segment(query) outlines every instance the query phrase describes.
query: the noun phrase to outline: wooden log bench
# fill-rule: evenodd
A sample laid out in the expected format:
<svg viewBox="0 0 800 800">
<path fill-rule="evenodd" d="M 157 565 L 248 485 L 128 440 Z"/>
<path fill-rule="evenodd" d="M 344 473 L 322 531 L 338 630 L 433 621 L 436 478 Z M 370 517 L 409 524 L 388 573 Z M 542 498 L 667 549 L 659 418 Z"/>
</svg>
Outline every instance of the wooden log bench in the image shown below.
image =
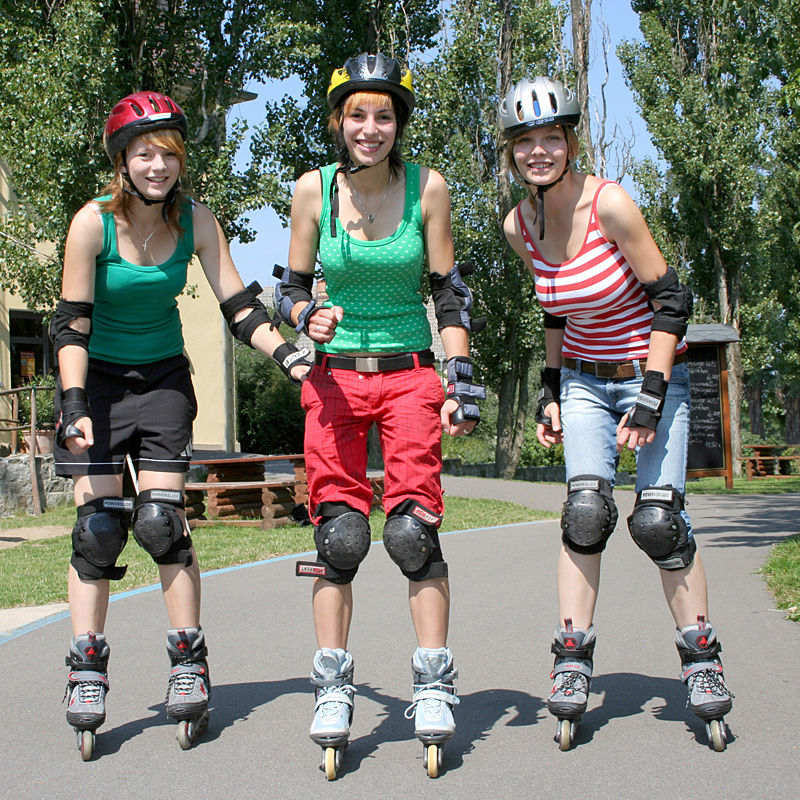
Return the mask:
<svg viewBox="0 0 800 800">
<path fill-rule="evenodd" d="M 743 445 L 741 449 L 752 451 L 736 459 L 743 463 L 745 474 L 747 481 L 762 478 L 787 478 L 798 477 L 790 471 L 792 462 L 800 462 L 800 455 L 796 454 L 788 455 L 782 455 L 785 451 L 790 450 L 794 451 L 796 446 L 790 445 Z"/>
</svg>

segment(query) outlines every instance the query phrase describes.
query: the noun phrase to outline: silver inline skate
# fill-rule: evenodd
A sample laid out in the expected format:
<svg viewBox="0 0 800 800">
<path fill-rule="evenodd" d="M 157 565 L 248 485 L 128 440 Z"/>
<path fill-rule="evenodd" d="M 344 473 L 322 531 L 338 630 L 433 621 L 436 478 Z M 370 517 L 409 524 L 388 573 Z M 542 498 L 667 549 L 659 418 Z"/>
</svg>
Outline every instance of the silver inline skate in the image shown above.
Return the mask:
<svg viewBox="0 0 800 800">
<path fill-rule="evenodd" d="M 555 662 L 551 677 L 554 681 L 552 689 L 547 701 L 548 711 L 557 717 L 558 723 L 555 739 L 562 751 L 569 750 L 574 741 L 577 725 L 587 707 L 593 667 L 593 654 L 596 640 L 594 626 L 590 626 L 588 630 L 574 627 L 570 618 L 565 618 L 564 627 L 556 629 L 554 641 L 551 650 L 555 655 Z"/>
<path fill-rule="evenodd" d="M 414 683 L 413 701 L 404 714 L 407 719 L 415 718 L 415 735 L 423 744 L 423 765 L 430 778 L 437 778 L 442 765 L 444 743 L 455 735 L 455 726 L 452 707 L 460 702 L 453 683 L 458 673 L 454 666 L 451 650 L 445 647 L 435 649 L 417 648 L 412 659 L 412 671 Z"/>
<path fill-rule="evenodd" d="M 208 707 L 211 688 L 208 666 L 206 659 L 207 653 L 202 629 L 191 628 L 169 630 L 167 634 L 167 650 L 171 664 L 171 668 L 167 693 L 165 702 L 167 715 L 178 721 L 177 737 L 180 747 L 184 750 L 190 749 L 199 736 L 206 731 L 209 721 Z"/>
<path fill-rule="evenodd" d="M 322 648 L 316 652 L 311 675 L 311 682 L 316 688 L 315 714 L 309 733 L 311 740 L 322 747 L 322 760 L 321 769 L 329 781 L 334 780 L 341 767 L 344 752 L 348 745 L 354 708 L 353 696 L 356 692 L 353 682 L 354 666 L 352 655 L 344 649 Z"/>
<path fill-rule="evenodd" d="M 704 615 L 698 615 L 698 623 L 675 631 L 676 645 L 682 661 L 681 679 L 688 687 L 687 705 L 705 724 L 709 742 L 715 751 L 721 752 L 725 750 L 727 739 L 727 727 L 723 718 L 731 709 L 734 696 L 728 689 L 724 680 L 722 664 L 718 656 L 722 650 L 712 626 L 706 622 Z"/>
<path fill-rule="evenodd" d="M 94 752 L 95 732 L 106 720 L 105 698 L 109 688 L 107 669 L 110 649 L 103 634 L 88 633 L 72 637 L 69 655 L 65 658 L 66 664 L 71 668 L 64 697 L 67 701 L 66 721 L 74 728 L 77 735 L 77 744 L 83 760 L 88 761 Z"/>
</svg>

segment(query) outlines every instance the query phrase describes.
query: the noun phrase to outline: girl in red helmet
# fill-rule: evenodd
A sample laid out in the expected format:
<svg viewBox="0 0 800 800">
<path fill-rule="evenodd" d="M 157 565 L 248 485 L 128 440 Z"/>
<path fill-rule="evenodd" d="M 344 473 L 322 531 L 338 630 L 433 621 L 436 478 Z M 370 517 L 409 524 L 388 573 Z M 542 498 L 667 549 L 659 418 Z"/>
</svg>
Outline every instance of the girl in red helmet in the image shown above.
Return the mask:
<svg viewBox="0 0 800 800">
<path fill-rule="evenodd" d="M 142 92 L 127 96 L 114 107 L 106 125 L 104 141 L 115 175 L 102 195 L 85 206 L 74 216 L 66 242 L 62 295 L 51 328 L 59 363 L 56 460 L 57 474 L 73 476 L 77 515 L 68 583 L 73 635 L 69 653 L 68 722 L 75 727 L 84 760 L 91 756 L 95 730 L 104 722 L 109 648 L 104 635 L 110 581 L 122 578 L 126 568 L 116 565 L 131 529 L 136 540 L 158 564 L 170 625 L 166 644 L 171 663 L 166 713 L 179 721 L 178 739 L 186 749 L 207 724 L 210 686 L 204 637 L 200 622 L 200 579 L 198 563 L 185 522 L 183 488 L 190 460 L 192 424 L 197 408 L 176 299 L 186 284 L 188 263 L 196 253 L 233 335 L 277 360 L 287 375 L 298 383 L 308 369 L 304 356 L 282 340 L 258 298 L 258 284 L 245 288 L 233 264 L 222 229 L 210 210 L 192 199 L 183 188 L 188 122 L 179 105 L 165 94 Z M 139 477 L 135 501 L 122 498 L 123 472 L 129 456 Z"/>
</svg>

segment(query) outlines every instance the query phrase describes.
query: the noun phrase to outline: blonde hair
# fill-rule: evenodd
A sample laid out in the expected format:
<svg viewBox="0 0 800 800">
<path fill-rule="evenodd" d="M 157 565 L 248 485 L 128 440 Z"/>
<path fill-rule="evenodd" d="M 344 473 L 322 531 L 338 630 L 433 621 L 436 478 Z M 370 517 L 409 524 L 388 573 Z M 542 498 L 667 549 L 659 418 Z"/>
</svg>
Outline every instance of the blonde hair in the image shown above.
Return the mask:
<svg viewBox="0 0 800 800">
<path fill-rule="evenodd" d="M 167 128 L 141 134 L 133 140 L 162 147 L 175 153 L 179 160 L 180 168 L 175 202 L 169 205 L 167 216 L 167 227 L 177 236 L 183 235 L 184 231 L 180 224 L 180 218 L 184 198 L 192 195 L 184 186 L 187 182 L 185 169 L 186 159 L 186 149 L 182 135 L 177 129 Z M 117 153 L 114 158 L 114 174 L 111 180 L 102 190 L 102 195 L 110 195 L 110 199 L 100 201 L 101 212 L 120 213 L 126 221 L 130 222 L 129 212 L 133 196 L 124 188 L 129 180 L 123 170 L 127 148 L 124 152 Z"/>
</svg>

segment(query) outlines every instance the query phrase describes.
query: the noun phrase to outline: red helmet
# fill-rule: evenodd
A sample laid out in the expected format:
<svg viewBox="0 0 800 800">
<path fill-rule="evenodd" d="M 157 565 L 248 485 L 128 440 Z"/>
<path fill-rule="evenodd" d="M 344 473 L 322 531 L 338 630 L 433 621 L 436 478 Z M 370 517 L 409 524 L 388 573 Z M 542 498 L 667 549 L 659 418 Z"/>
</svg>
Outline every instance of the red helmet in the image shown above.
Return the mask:
<svg viewBox="0 0 800 800">
<path fill-rule="evenodd" d="M 188 124 L 185 114 L 178 104 L 168 96 L 157 92 L 138 92 L 125 97 L 114 106 L 106 123 L 104 137 L 105 149 L 112 162 L 116 154 L 123 151 L 136 136 L 155 130 L 168 128 L 177 129 L 185 141 L 188 133 Z"/>
</svg>

